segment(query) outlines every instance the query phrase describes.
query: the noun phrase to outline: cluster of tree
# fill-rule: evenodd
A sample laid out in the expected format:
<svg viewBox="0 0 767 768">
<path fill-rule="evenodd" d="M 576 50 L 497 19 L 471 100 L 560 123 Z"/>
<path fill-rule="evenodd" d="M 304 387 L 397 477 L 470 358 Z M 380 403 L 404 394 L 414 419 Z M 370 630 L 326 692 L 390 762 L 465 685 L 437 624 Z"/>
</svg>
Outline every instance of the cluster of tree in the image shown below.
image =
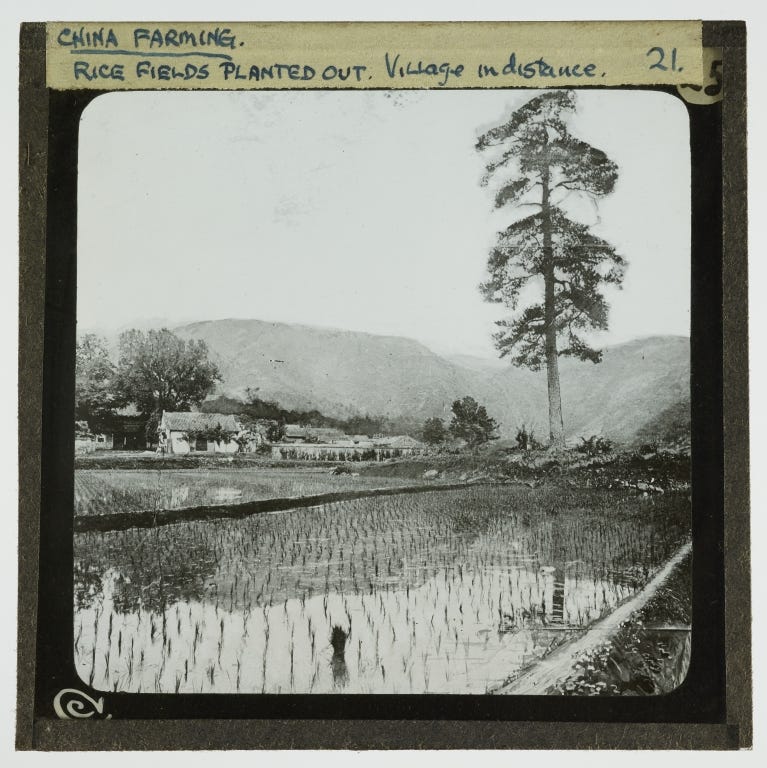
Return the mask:
<svg viewBox="0 0 767 768">
<path fill-rule="evenodd" d="M 77 341 L 76 350 L 75 379 L 75 420 L 88 423 L 89 429 L 93 431 L 103 431 L 115 409 L 125 405 L 118 394 L 116 383 L 116 368 L 110 359 L 105 341 L 93 334 L 87 334 Z"/>
<path fill-rule="evenodd" d="M 487 301 L 503 304 L 515 313 L 511 318 L 499 321 L 494 340 L 501 356 L 509 356 L 514 365 L 547 370 L 549 406 L 549 429 L 551 445 L 564 446 L 564 434 L 559 379 L 558 356 L 566 355 L 598 363 L 602 353 L 588 344 L 582 333 L 607 328 L 608 306 L 602 291 L 604 285 L 620 285 L 626 263 L 610 244 L 592 233 L 587 225 L 573 220 L 565 213 L 565 199 L 574 194 L 585 196 L 593 202 L 613 191 L 618 177 L 617 166 L 606 154 L 572 135 L 566 121 L 576 110 L 576 93 L 550 90 L 529 100 L 500 124 L 480 136 L 475 147 L 482 152 L 493 151 L 481 183 L 495 182 L 495 208 L 511 207 L 512 223 L 498 234 L 497 244 L 490 253 L 487 265 L 489 277 L 481 287 Z M 520 216 L 530 206 L 537 210 L 529 215 Z M 542 293 L 535 301 L 537 286 L 542 286 Z"/>
<path fill-rule="evenodd" d="M 238 416 L 244 425 L 249 426 L 267 422 L 273 423 L 275 431 L 283 430 L 276 439 L 268 438 L 272 442 L 276 442 L 284 433 L 284 424 L 298 424 L 302 426 L 336 428 L 347 434 L 399 434 L 415 432 L 417 427 L 411 420 L 363 415 L 342 419 L 327 416 L 315 409 L 306 411 L 282 408 L 277 402 L 260 398 L 257 390 L 248 389 L 243 400 L 223 395 L 205 401 L 201 407 L 202 412 L 229 414 Z"/>
<path fill-rule="evenodd" d="M 166 329 L 147 331 L 129 330 L 120 335 L 118 343 L 118 359 L 116 364 L 112 362 L 106 341 L 93 334 L 87 334 L 78 340 L 76 352 L 76 386 L 75 419 L 87 421 L 93 431 L 108 429 L 117 409 L 132 405 L 147 419 L 149 432 L 162 411 L 187 411 L 201 403 L 221 378 L 218 368 L 209 358 L 208 348 L 203 341 L 182 339 Z"/>
<path fill-rule="evenodd" d="M 276 402 L 260 398 L 257 390 L 248 390 L 244 399 L 221 396 L 206 400 L 221 377 L 204 341 L 182 339 L 167 329 L 146 331 L 130 330 L 119 335 L 117 363 L 112 362 L 106 340 L 93 334 L 86 334 L 78 340 L 76 356 L 76 392 L 75 419 L 88 422 L 92 431 L 107 431 L 113 426 L 116 410 L 133 405 L 145 419 L 147 436 L 155 433 L 162 411 L 188 411 L 196 407 L 205 412 L 237 415 L 246 428 L 261 428 L 267 441 L 278 442 L 284 434 L 284 424 L 293 423 L 304 426 L 337 428 L 348 434 L 398 434 L 414 432 L 418 426 L 411 420 L 361 415 L 343 419 L 329 417 L 317 410 L 303 411 L 283 408 Z"/>
<path fill-rule="evenodd" d="M 453 416 L 450 423 L 447 427 L 441 418 L 435 417 L 427 419 L 423 426 L 422 433 L 423 441 L 431 445 L 441 445 L 451 438 L 465 441 L 469 447 L 475 448 L 487 442 L 498 438 L 497 430 L 499 425 L 495 420 L 488 415 L 486 408 L 469 395 L 459 400 L 454 401 L 451 408 Z"/>
</svg>

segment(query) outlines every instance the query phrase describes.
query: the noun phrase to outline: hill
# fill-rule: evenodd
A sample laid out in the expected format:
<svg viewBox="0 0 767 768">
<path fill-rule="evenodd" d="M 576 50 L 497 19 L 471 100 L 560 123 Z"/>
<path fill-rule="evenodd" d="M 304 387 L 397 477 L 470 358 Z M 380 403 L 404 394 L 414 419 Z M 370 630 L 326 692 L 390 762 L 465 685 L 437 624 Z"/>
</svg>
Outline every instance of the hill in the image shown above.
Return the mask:
<svg viewBox="0 0 767 768">
<path fill-rule="evenodd" d="M 486 366 L 477 361 L 449 360 L 410 339 L 332 329 L 252 320 L 222 320 L 194 323 L 174 329 L 181 337 L 205 339 L 224 376 L 220 392 L 241 398 L 247 388 L 257 389 L 259 398 L 276 401 L 285 409 L 321 411 L 326 416 L 341 419 L 367 414 L 381 416 L 417 427 L 429 416 L 449 417 L 452 400 L 470 394 L 486 405 L 490 414 L 500 422 L 503 437 L 512 437 L 521 423 L 534 427 L 539 438 L 547 435 L 546 373 L 514 368 L 499 369 L 491 360 Z M 674 414 L 675 425 L 689 400 L 689 339 L 669 336 L 641 339 L 607 348 L 599 365 L 562 358 L 561 383 L 566 432 L 571 437 L 601 433 L 620 443 L 633 442 L 640 431 L 653 431 L 653 422 L 664 423 L 662 413 Z"/>
<path fill-rule="evenodd" d="M 205 339 L 222 371 L 227 394 L 242 395 L 247 388 L 258 389 L 259 398 L 278 401 L 282 407 L 299 410 L 317 409 L 327 416 L 341 418 L 367 413 L 392 418 L 415 415 L 418 422 L 430 415 L 447 415 L 453 400 L 461 394 L 484 395 L 485 376 L 459 367 L 432 352 L 423 345 L 410 339 L 307 326 L 250 320 L 224 320 L 196 323 L 173 329 L 180 337 Z"/>
</svg>

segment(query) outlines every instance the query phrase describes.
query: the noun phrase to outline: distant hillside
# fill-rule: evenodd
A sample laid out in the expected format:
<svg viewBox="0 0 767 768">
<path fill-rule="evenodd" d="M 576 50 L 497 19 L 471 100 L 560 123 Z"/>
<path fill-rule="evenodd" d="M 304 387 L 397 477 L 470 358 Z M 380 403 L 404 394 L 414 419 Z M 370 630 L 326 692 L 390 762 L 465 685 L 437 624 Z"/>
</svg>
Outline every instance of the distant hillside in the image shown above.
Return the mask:
<svg viewBox="0 0 767 768">
<path fill-rule="evenodd" d="M 285 408 L 308 410 L 315 407 L 327 416 L 339 418 L 368 413 L 388 417 L 446 415 L 453 400 L 463 394 L 484 395 L 485 376 L 460 368 L 432 352 L 420 343 L 409 339 L 306 326 L 249 320 L 222 320 L 187 325 L 175 330 L 180 336 L 205 340 L 222 370 L 225 390 L 231 394 L 242 394 L 248 388 L 259 388 L 259 397 L 278 401 Z"/>
<path fill-rule="evenodd" d="M 470 394 L 486 405 L 490 414 L 498 420 L 504 437 L 513 437 L 519 424 L 534 426 L 539 437 L 547 438 L 547 393 L 545 373 L 510 367 L 502 369 L 475 359 L 446 360 L 415 340 L 307 326 L 249 320 L 225 320 L 194 323 L 174 329 L 181 337 L 205 339 L 224 376 L 220 392 L 241 397 L 247 388 L 258 389 L 259 398 L 277 401 L 284 409 L 318 410 L 327 416 L 340 419 L 369 414 L 418 425 L 431 416 L 449 417 L 452 400 Z M 665 411 L 689 403 L 689 340 L 683 337 L 651 337 L 607 348 L 599 365 L 561 358 L 561 383 L 566 433 L 572 437 L 601 433 L 619 442 L 633 442 L 637 434 Z"/>
<path fill-rule="evenodd" d="M 691 433 L 691 406 L 689 396 L 664 409 L 641 427 L 634 437 L 634 442 L 638 445 L 658 444 L 662 446 L 689 446 Z"/>
<path fill-rule="evenodd" d="M 508 362 L 497 358 L 486 358 L 478 356 L 465 354 L 456 354 L 452 355 L 444 355 L 445 359 L 463 368 L 467 368 L 474 371 L 494 371 L 505 370 L 508 366 Z"/>
<path fill-rule="evenodd" d="M 682 337 L 650 337 L 607 348 L 599 365 L 576 363 L 566 360 L 561 369 L 563 408 L 568 417 L 568 433 L 586 435 L 601 433 L 621 442 L 631 442 L 639 430 L 656 420 L 658 416 L 682 402 L 689 406 L 690 388 L 689 339 Z"/>
</svg>

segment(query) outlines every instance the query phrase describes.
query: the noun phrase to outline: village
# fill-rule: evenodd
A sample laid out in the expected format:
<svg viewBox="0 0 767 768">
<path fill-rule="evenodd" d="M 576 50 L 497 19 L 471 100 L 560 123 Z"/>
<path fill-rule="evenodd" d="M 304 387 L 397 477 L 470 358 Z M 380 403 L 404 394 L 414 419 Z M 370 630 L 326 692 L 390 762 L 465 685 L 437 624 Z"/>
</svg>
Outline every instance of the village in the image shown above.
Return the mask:
<svg viewBox="0 0 767 768">
<path fill-rule="evenodd" d="M 75 453 L 86 454 L 107 450 L 138 451 L 153 451 L 158 455 L 258 453 L 276 459 L 327 461 L 382 461 L 387 459 L 422 455 L 426 450 L 427 445 L 409 435 L 386 435 L 346 434 L 339 428 L 294 424 L 277 425 L 267 419 L 245 426 L 235 415 L 218 413 L 163 411 L 155 434 L 145 432 L 145 420 L 138 414 L 115 416 L 113 430 L 93 433 L 87 421 L 77 421 L 75 427 Z"/>
</svg>

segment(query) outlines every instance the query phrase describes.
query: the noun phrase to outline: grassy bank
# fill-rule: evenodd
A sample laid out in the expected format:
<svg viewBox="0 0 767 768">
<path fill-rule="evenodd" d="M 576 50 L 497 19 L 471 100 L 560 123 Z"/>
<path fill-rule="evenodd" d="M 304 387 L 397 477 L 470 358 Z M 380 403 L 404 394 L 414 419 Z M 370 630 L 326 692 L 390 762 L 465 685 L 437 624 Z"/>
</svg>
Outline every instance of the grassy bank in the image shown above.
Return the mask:
<svg viewBox="0 0 767 768">
<path fill-rule="evenodd" d="M 657 452 L 640 453 L 630 451 L 591 456 L 574 451 L 549 452 L 545 451 L 504 451 L 488 448 L 482 451 L 453 454 L 445 453 L 366 466 L 359 469 L 361 476 L 374 475 L 381 477 L 414 478 L 423 476 L 426 471 L 435 470 L 445 479 L 470 479 L 479 477 L 506 482 L 517 482 L 535 485 L 562 481 L 567 485 L 575 487 L 612 489 L 627 488 L 647 492 L 688 491 L 690 487 L 690 456 L 683 453 Z"/>
<path fill-rule="evenodd" d="M 673 572 L 643 609 L 633 614 L 612 639 L 599 645 L 577 659 L 569 676 L 547 691 L 551 695 L 657 695 L 670 692 L 684 680 L 689 663 L 691 639 L 687 629 L 691 621 L 691 565 L 692 555 L 688 555 Z"/>
</svg>

